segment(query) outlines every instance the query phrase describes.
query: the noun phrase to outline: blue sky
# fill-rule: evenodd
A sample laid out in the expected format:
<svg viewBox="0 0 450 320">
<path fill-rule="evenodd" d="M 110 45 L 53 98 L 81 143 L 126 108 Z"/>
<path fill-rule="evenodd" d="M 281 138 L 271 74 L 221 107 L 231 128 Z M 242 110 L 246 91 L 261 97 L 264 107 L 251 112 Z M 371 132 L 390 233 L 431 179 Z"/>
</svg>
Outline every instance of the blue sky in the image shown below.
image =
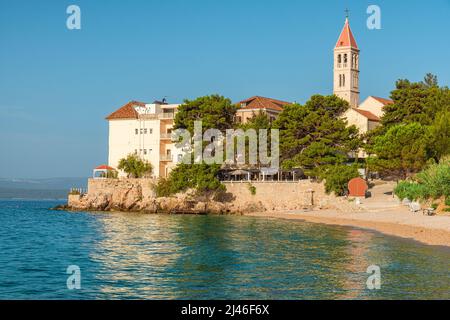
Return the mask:
<svg viewBox="0 0 450 320">
<path fill-rule="evenodd" d="M 129 100 L 153 101 L 166 95 L 171 103 L 216 92 L 237 101 L 255 95 L 262 95 L 289 101 L 305 102 L 312 94 L 332 94 L 332 51 L 345 19 L 344 10 L 349 7 L 351 27 L 361 50 L 360 67 L 361 96 L 374 95 L 387 97 L 397 79 L 404 77 L 418 82 L 427 71 L 437 74 L 442 85 L 450 85 L 450 18 L 450 0 L 416 1 L 349 1 L 201 0 L 152 0 L 140 1 L 98 0 L 44 1 L 0 0 L 0 178 L 32 178 L 89 176 L 94 166 L 107 162 L 107 123 L 103 118 Z M 367 7 L 370 3 L 379 5 L 382 13 L 382 30 L 370 30 L 366 27 Z M 66 29 L 66 7 L 74 3 L 81 8 L 82 30 Z"/>
</svg>

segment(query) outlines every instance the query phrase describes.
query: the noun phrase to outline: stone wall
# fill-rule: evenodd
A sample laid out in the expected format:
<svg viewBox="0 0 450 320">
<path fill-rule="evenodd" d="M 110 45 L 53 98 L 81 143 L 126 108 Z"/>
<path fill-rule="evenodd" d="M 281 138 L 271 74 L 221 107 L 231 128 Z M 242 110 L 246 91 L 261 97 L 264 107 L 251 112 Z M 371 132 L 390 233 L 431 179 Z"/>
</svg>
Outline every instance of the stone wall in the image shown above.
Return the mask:
<svg viewBox="0 0 450 320">
<path fill-rule="evenodd" d="M 167 198 L 157 198 L 154 189 L 155 180 L 151 179 L 88 179 L 88 194 L 79 196 L 75 195 L 69 196 L 68 207 L 74 210 L 125 211 L 165 212 L 200 212 L 235 213 L 313 209 L 323 209 L 332 208 L 349 211 L 349 201 L 325 193 L 323 184 L 304 180 L 296 182 L 241 182 L 225 183 L 226 193 L 222 198 L 213 200 L 211 198 L 199 197 L 192 192 L 183 193 Z M 253 195 L 251 189 L 256 190 Z"/>
<path fill-rule="evenodd" d="M 297 182 L 252 182 L 251 184 L 246 182 L 226 183 L 227 192 L 231 194 L 233 199 L 232 204 L 235 210 L 251 211 L 251 206 L 256 206 L 255 211 L 261 208 L 268 211 L 289 210 L 299 210 L 307 208 L 323 208 L 330 207 L 336 201 L 336 197 L 330 195 L 326 195 L 323 184 L 319 183 L 311 182 L 307 180 L 302 180 Z M 254 187 L 256 192 L 253 195 L 250 190 L 250 186 Z"/>
<path fill-rule="evenodd" d="M 112 194 L 127 191 L 131 189 L 137 188 L 142 190 L 142 198 L 154 198 L 155 194 L 152 187 L 156 182 L 153 178 L 133 179 L 97 179 L 89 178 L 88 181 L 88 195 L 108 194 Z"/>
</svg>

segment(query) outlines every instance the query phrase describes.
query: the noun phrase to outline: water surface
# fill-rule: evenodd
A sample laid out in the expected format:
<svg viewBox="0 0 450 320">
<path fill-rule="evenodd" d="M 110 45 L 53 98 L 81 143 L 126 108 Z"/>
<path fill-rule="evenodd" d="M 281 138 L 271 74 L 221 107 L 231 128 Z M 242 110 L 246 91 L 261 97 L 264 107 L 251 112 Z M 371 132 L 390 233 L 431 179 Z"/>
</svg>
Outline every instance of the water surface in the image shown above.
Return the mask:
<svg viewBox="0 0 450 320">
<path fill-rule="evenodd" d="M 450 299 L 450 249 L 424 245 L 415 242 L 360 229 L 314 224 L 304 222 L 231 216 L 179 216 L 109 213 L 74 213 L 47 210 L 58 203 L 46 201 L 0 201 L 0 299 L 279 299 Z M 381 267 L 382 284 L 380 290 L 367 290 L 367 268 L 370 264 Z M 69 290 L 66 285 L 67 277 L 66 270 L 69 265 L 78 265 L 81 271 L 81 290 Z"/>
</svg>

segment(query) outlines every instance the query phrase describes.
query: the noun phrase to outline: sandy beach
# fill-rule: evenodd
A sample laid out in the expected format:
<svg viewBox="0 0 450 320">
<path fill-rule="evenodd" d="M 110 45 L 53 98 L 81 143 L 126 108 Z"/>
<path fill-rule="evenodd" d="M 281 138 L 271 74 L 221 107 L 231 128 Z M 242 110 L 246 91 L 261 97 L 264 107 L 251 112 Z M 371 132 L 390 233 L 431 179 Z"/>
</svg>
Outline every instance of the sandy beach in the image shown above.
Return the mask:
<svg viewBox="0 0 450 320">
<path fill-rule="evenodd" d="M 304 221 L 334 225 L 349 226 L 374 230 L 390 235 L 413 239 L 426 244 L 433 245 L 450 246 L 450 216 L 424 216 L 421 211 L 414 213 L 410 212 L 407 207 L 399 204 L 397 200 L 392 197 L 389 190 L 392 186 L 386 185 L 375 187 L 372 191 L 373 197 L 363 200 L 361 206 L 361 211 L 349 213 L 333 210 L 301 211 L 277 212 L 252 213 L 246 215 L 265 218 L 278 218 Z"/>
</svg>

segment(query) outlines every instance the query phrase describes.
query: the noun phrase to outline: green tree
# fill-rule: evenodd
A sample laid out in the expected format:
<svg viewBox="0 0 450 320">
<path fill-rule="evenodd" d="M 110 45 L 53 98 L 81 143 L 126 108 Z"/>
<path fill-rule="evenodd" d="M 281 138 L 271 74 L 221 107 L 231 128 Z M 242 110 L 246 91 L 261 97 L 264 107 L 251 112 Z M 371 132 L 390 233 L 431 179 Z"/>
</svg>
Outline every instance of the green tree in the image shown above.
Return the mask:
<svg viewBox="0 0 450 320">
<path fill-rule="evenodd" d="M 274 128 L 280 129 L 280 150 L 282 167 L 289 169 L 297 167 L 302 167 L 307 175 L 314 176 L 318 176 L 322 166 L 332 165 L 344 163 L 348 158 L 348 153 L 352 151 L 357 151 L 361 143 L 358 131 L 355 126 L 347 126 L 347 122 L 342 117 L 343 113 L 350 107 L 347 102 L 335 96 L 319 96 L 314 96 L 303 106 L 296 104 L 286 106 L 283 111 L 273 123 Z"/>
<path fill-rule="evenodd" d="M 325 188 L 327 193 L 334 192 L 336 196 L 342 196 L 348 193 L 348 182 L 352 179 L 360 176 L 356 165 L 334 165 L 323 168 L 320 174 L 320 178 L 325 180 Z"/>
<path fill-rule="evenodd" d="M 192 135 L 194 131 L 194 121 L 202 121 L 202 126 L 203 132 L 210 128 L 214 128 L 223 132 L 227 129 L 233 128 L 233 123 L 237 107 L 232 103 L 230 99 L 217 95 L 211 95 L 196 98 L 195 100 L 185 100 L 183 104 L 179 106 L 174 122 L 174 128 L 176 129 L 180 128 L 187 129 Z"/>
<path fill-rule="evenodd" d="M 435 159 L 438 161 L 447 155 L 450 155 L 450 110 L 445 110 L 447 111 L 442 111 L 437 114 L 431 127 L 432 145 Z"/>
<path fill-rule="evenodd" d="M 191 189 L 195 189 L 199 193 L 218 192 L 225 191 L 224 185 L 219 181 L 218 176 L 220 168 L 220 165 L 208 165 L 203 163 L 201 164 L 178 164 L 170 173 L 168 179 L 160 179 L 156 187 L 156 192 L 158 196 L 168 196 Z"/>
<path fill-rule="evenodd" d="M 435 118 L 437 113 L 443 111 L 450 110 L 450 91 L 448 87 L 438 87 L 437 77 L 431 74 L 427 74 L 423 82 L 415 83 L 405 79 L 396 81 L 396 89 L 391 92 L 391 97 L 394 103 L 384 107 L 384 114 L 380 121 L 386 129 L 391 126 L 403 123 L 417 122 L 423 125 L 431 125 Z"/>
<path fill-rule="evenodd" d="M 406 178 L 412 174 L 421 170 L 425 165 L 430 157 L 430 145 L 431 137 L 429 127 L 421 125 L 419 122 L 392 126 L 385 134 L 375 138 L 372 150 L 375 155 L 367 159 L 368 163 L 370 169 L 383 173 Z"/>
<path fill-rule="evenodd" d="M 272 124 L 266 112 L 262 111 L 261 112 L 255 113 L 252 117 L 247 120 L 247 122 L 242 124 L 238 125 L 238 128 L 245 130 L 249 129 L 253 129 L 257 132 L 262 129 L 267 129 L 269 130 L 272 126 Z"/>
<path fill-rule="evenodd" d="M 153 168 L 151 164 L 147 161 L 142 159 L 136 154 L 129 154 L 126 158 L 122 158 L 119 162 L 118 169 L 122 170 L 127 174 L 129 178 L 139 178 L 148 177 L 151 175 Z"/>
</svg>

